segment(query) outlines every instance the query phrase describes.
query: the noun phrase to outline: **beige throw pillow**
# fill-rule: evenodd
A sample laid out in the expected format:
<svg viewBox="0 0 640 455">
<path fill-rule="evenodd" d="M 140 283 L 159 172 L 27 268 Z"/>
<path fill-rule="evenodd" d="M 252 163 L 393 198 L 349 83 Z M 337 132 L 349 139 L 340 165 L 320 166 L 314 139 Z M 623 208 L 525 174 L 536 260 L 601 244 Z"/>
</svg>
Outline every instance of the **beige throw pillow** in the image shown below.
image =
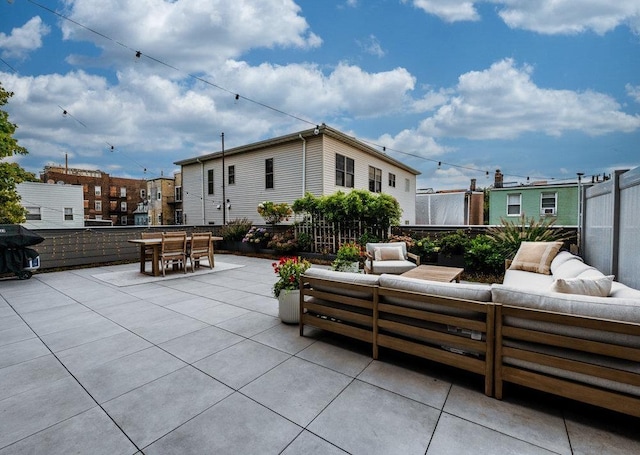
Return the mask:
<svg viewBox="0 0 640 455">
<path fill-rule="evenodd" d="M 378 247 L 374 248 L 374 260 L 378 261 L 399 260 L 404 260 L 403 254 L 402 247 L 398 246 L 399 247 L 393 247 Z"/>
<path fill-rule="evenodd" d="M 563 242 L 522 242 L 517 253 L 513 260 L 509 269 L 526 271 L 550 275 L 550 265 L 562 246 Z"/>
<path fill-rule="evenodd" d="M 552 283 L 550 291 L 554 292 L 584 295 L 598 297 L 607 297 L 610 293 L 614 277 L 612 274 L 611 276 L 595 277 L 557 279 Z"/>
</svg>

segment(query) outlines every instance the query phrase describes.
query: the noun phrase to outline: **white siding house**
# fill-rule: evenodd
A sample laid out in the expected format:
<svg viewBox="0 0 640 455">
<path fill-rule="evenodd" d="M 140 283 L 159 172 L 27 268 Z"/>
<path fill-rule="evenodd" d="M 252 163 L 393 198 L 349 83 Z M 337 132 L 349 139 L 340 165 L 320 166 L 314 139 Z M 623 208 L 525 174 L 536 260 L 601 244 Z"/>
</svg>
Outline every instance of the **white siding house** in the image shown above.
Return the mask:
<svg viewBox="0 0 640 455">
<path fill-rule="evenodd" d="M 81 185 L 53 184 L 33 182 L 24 182 L 17 185 L 16 189 L 21 199 L 21 205 L 28 210 L 27 221 L 21 224 L 29 229 L 64 228 L 73 228 L 84 227 L 83 187 Z"/>
<path fill-rule="evenodd" d="M 279 203 L 285 202 L 290 204 L 308 192 L 316 196 L 328 195 L 339 191 L 348 192 L 354 189 L 367 189 L 391 195 L 397 199 L 402 209 L 401 224 L 415 224 L 416 178 L 419 172 L 359 141 L 327 126 L 323 126 L 227 150 L 205 155 L 175 162 L 182 167 L 183 211 L 185 224 L 223 224 L 233 219 L 245 217 L 260 225 L 264 221 L 257 212 L 257 205 L 261 202 L 267 200 Z M 224 163 L 224 186 L 223 181 L 223 159 Z M 370 182 L 370 174 L 375 182 Z"/>
</svg>

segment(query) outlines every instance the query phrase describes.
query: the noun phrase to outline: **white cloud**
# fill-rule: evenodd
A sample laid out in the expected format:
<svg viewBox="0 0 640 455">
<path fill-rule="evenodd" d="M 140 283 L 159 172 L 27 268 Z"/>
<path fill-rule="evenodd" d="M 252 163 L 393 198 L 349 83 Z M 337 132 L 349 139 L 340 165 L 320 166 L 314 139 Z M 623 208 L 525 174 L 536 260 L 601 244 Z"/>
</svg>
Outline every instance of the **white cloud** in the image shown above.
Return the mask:
<svg viewBox="0 0 640 455">
<path fill-rule="evenodd" d="M 310 30 L 307 22 L 300 14 L 300 7 L 292 0 L 281 0 L 277 2 L 266 0 L 238 0 L 231 2 L 223 0 L 176 0 L 172 2 L 161 0 L 140 0 L 133 2 L 124 2 L 113 0 L 68 0 L 70 18 L 117 41 L 188 72 L 216 74 L 221 64 L 228 59 L 236 58 L 251 49 L 280 47 L 311 48 L 319 46 L 322 40 Z M 93 42 L 104 50 L 102 61 L 133 62 L 133 50 L 125 49 L 67 21 L 62 21 L 62 27 L 64 39 L 87 40 Z M 157 64 L 154 69 L 157 73 Z"/>
<path fill-rule="evenodd" d="M 31 51 L 38 49 L 42 46 L 42 38 L 50 33 L 50 27 L 43 23 L 39 16 L 35 16 L 26 23 L 21 28 L 14 28 L 9 35 L 0 32 L 0 44 L 1 54 L 3 58 L 25 58 L 27 54 Z"/>
<path fill-rule="evenodd" d="M 627 25 L 636 33 L 640 33 L 640 3 L 636 0 L 585 0 L 576 5 L 576 0 L 541 0 L 537 1 L 525 0 L 411 0 L 414 6 L 447 22 L 466 21 L 476 21 L 481 18 L 475 6 L 484 3 L 493 3 L 498 5 L 498 14 L 509 27 L 516 29 L 523 29 L 545 34 L 574 34 L 592 31 L 601 35 L 621 25 Z M 402 0 L 403 4 L 410 1 Z"/>
<path fill-rule="evenodd" d="M 626 84 L 626 86 L 625 86 L 628 96 L 629 96 L 634 99 L 635 102 L 640 103 L 640 85 L 638 85 L 634 86 L 630 84 Z"/>
<path fill-rule="evenodd" d="M 380 58 L 385 56 L 386 52 L 382 48 L 381 44 L 375 35 L 371 34 L 365 41 L 357 41 L 357 44 L 367 53 L 376 56 Z"/>
<path fill-rule="evenodd" d="M 626 24 L 636 31 L 640 33 L 640 3 L 636 0 L 593 0 L 583 1 L 576 5 L 576 0 L 545 0 L 534 2 L 527 0 L 498 0 L 494 2 L 504 5 L 499 12 L 500 16 L 510 28 L 520 28 L 546 34 L 573 34 L 580 33 L 590 30 L 601 35 L 613 29 L 622 24 Z"/>
<path fill-rule="evenodd" d="M 582 92 L 547 89 L 536 86 L 531 77 L 533 69 L 529 66 L 518 68 L 512 59 L 506 59 L 493 64 L 488 70 L 474 71 L 461 75 L 455 93 L 445 105 L 441 106 L 433 116 L 424 120 L 419 129 L 424 134 L 439 137 L 447 136 L 475 139 L 513 139 L 526 132 L 542 132 L 552 136 L 558 136 L 568 131 L 578 131 L 590 135 L 598 135 L 615 132 L 631 132 L 640 128 L 640 116 L 633 116 L 620 111 L 621 107 L 611 96 L 591 91 Z"/>
<path fill-rule="evenodd" d="M 473 4 L 478 3 L 472 0 L 412 0 L 413 6 L 422 10 L 429 14 L 437 16 L 446 22 L 467 21 L 478 21 L 480 17 Z M 402 0 L 403 3 L 407 3 L 408 0 Z"/>
</svg>

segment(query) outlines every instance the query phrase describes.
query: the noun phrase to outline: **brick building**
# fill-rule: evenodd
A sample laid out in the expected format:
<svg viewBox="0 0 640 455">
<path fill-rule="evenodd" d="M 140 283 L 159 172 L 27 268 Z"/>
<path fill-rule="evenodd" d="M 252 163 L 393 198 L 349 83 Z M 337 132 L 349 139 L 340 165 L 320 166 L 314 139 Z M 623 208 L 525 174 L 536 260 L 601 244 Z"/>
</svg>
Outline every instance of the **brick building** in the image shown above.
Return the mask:
<svg viewBox="0 0 640 455">
<path fill-rule="evenodd" d="M 82 185 L 83 189 L 84 220 L 110 220 L 113 225 L 134 225 L 134 219 L 133 214 L 139 203 L 147 200 L 147 182 L 142 179 L 134 179 L 115 177 L 98 170 L 89 170 L 68 168 L 57 166 L 46 166 L 40 177 L 42 182 L 49 183 L 65 182 L 63 183 Z"/>
</svg>

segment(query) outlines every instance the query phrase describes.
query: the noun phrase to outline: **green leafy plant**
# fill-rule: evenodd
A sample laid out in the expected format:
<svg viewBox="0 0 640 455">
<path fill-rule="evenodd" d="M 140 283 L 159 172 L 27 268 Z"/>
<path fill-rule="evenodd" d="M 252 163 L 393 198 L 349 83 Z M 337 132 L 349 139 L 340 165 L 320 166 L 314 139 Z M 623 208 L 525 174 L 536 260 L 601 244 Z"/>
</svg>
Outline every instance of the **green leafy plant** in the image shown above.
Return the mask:
<svg viewBox="0 0 640 455">
<path fill-rule="evenodd" d="M 332 264 L 332 269 L 340 271 L 350 268 L 356 262 L 359 264 L 363 257 L 363 251 L 361 246 L 356 243 L 344 243 L 339 248 L 337 252 L 336 257 Z"/>
<path fill-rule="evenodd" d="M 564 241 L 568 240 L 568 236 L 564 231 L 551 228 L 555 221 L 553 218 L 547 218 L 540 220 L 533 218 L 527 219 L 522 215 L 517 222 L 501 219 L 501 226 L 492 227 L 488 229 L 488 234 L 495 242 L 502 255 L 507 259 L 513 259 L 523 241 L 533 242 Z"/>
<path fill-rule="evenodd" d="M 287 291 L 299 289 L 301 275 L 311 266 L 310 262 L 299 257 L 282 257 L 278 262 L 271 263 L 275 274 L 279 277 L 277 282 L 273 286 L 273 293 L 275 297 L 278 297 L 282 291 Z"/>
<path fill-rule="evenodd" d="M 461 230 L 447 233 L 438 238 L 437 243 L 438 252 L 448 257 L 456 255 L 464 255 L 465 252 L 469 244 L 470 238 Z"/>
<path fill-rule="evenodd" d="M 464 255 L 465 259 L 465 272 L 478 272 L 486 274 L 491 274 L 498 275 L 504 272 L 504 262 L 505 258 L 502 253 L 497 247 L 496 241 L 488 235 L 481 234 L 470 240 Z"/>
<path fill-rule="evenodd" d="M 312 239 L 310 235 L 304 232 L 300 232 L 297 236 L 297 240 L 299 251 L 311 251 L 312 241 Z"/>
<path fill-rule="evenodd" d="M 228 224 L 221 227 L 220 232 L 221 235 L 225 241 L 242 241 L 246 233 L 248 232 L 252 225 L 252 221 L 247 218 L 238 218 L 228 222 Z"/>
<path fill-rule="evenodd" d="M 264 201 L 258 205 L 257 212 L 260 214 L 267 224 L 275 225 L 289 218 L 294 213 L 288 203 L 275 203 L 271 201 Z"/>
<path fill-rule="evenodd" d="M 270 241 L 268 242 L 267 247 L 275 250 L 279 252 L 290 252 L 298 250 L 298 243 L 295 237 L 295 234 L 293 230 L 288 230 L 283 232 L 274 234 Z"/>
</svg>

